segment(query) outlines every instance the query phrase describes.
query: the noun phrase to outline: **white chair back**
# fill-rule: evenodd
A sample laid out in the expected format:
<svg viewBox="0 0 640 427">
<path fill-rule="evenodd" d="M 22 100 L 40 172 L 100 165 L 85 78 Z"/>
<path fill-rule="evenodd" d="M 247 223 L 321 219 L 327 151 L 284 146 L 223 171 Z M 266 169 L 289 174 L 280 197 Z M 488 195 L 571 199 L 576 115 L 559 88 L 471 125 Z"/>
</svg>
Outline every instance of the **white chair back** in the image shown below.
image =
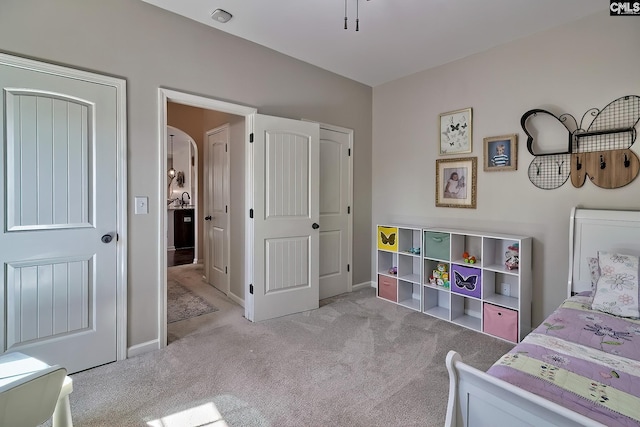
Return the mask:
<svg viewBox="0 0 640 427">
<path fill-rule="evenodd" d="M 52 417 L 66 374 L 66 369 L 56 365 L 32 373 L 16 380 L 0 386 L 0 426 L 23 427 L 36 427 Z"/>
</svg>

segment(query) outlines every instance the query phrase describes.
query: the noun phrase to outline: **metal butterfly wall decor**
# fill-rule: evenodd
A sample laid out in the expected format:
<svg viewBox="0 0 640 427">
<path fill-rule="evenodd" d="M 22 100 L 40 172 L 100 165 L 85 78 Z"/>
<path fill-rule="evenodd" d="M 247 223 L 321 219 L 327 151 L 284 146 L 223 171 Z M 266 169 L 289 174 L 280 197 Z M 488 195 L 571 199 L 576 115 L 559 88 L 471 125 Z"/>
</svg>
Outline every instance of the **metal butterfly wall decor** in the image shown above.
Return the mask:
<svg viewBox="0 0 640 427">
<path fill-rule="evenodd" d="M 570 177 L 574 187 L 583 187 L 587 177 L 598 187 L 610 189 L 625 186 L 635 179 L 640 169 L 640 161 L 637 156 L 630 148 L 636 140 L 637 134 L 636 126 L 640 120 L 640 96 L 630 95 L 616 99 L 601 110 L 594 108 L 590 109 L 582 116 L 580 123 L 570 114 L 555 115 L 543 109 L 533 109 L 525 113 L 521 119 L 521 125 L 527 136 L 527 149 L 534 157 L 528 169 L 529 180 L 536 186 L 543 189 L 555 189 L 563 185 Z M 566 151 L 543 154 L 536 154 L 533 147 L 535 131 L 531 131 L 528 127 L 537 115 L 548 115 L 556 119 L 568 132 L 568 145 Z M 586 116 L 594 117 L 586 130 L 583 126 Z"/>
</svg>

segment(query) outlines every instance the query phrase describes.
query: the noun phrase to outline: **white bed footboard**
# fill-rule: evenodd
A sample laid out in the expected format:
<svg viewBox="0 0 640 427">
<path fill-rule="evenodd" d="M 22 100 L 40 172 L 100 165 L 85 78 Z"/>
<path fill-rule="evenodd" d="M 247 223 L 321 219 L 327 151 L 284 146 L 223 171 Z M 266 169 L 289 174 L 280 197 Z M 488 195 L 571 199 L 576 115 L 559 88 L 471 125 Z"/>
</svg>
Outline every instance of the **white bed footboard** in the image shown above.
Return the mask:
<svg viewBox="0 0 640 427">
<path fill-rule="evenodd" d="M 452 427 L 537 426 L 604 426 L 593 420 L 487 374 L 463 363 L 460 355 L 454 351 L 449 351 L 446 361 L 446 365 L 449 373 L 450 384 L 445 427 Z"/>
</svg>

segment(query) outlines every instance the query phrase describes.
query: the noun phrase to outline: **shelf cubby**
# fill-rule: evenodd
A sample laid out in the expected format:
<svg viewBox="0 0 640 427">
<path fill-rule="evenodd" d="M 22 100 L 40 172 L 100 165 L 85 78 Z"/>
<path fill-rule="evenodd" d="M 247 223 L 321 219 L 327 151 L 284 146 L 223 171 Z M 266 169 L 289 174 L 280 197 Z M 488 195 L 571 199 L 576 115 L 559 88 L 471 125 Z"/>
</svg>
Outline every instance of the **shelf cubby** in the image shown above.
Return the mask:
<svg viewBox="0 0 640 427">
<path fill-rule="evenodd" d="M 400 253 L 398 256 L 398 278 L 410 282 L 420 284 L 421 282 L 421 261 L 419 257 Z"/>
<path fill-rule="evenodd" d="M 478 299 L 463 296 L 451 293 L 451 321 L 462 326 L 478 331 L 482 331 L 482 301 Z"/>
<path fill-rule="evenodd" d="M 419 311 L 420 310 L 421 294 L 421 285 L 418 283 L 409 282 L 399 279 L 398 282 L 398 304 L 399 304 L 408 308 Z"/>
<path fill-rule="evenodd" d="M 450 258 L 454 264 L 468 265 L 469 264 L 464 262 L 463 253 L 466 252 L 471 256 L 475 257 L 476 261 L 472 266 L 479 267 L 483 264 L 481 263 L 482 257 L 482 237 L 478 236 L 453 233 L 451 235 L 451 253 Z"/>
<path fill-rule="evenodd" d="M 405 254 L 416 257 L 419 257 L 420 255 L 413 252 L 410 250 L 417 248 L 421 248 L 421 229 L 415 229 L 398 227 L 399 242 L 398 243 L 398 253 Z"/>
<path fill-rule="evenodd" d="M 397 276 L 389 272 L 393 267 L 397 267 L 397 254 L 395 253 L 384 250 L 378 250 L 378 257 L 377 270 L 378 274 L 389 275 L 387 276 L 395 277 Z"/>
<path fill-rule="evenodd" d="M 450 320 L 450 307 L 449 292 L 445 289 L 436 289 L 428 286 L 424 286 L 423 291 L 423 313 L 445 320 Z"/>
</svg>

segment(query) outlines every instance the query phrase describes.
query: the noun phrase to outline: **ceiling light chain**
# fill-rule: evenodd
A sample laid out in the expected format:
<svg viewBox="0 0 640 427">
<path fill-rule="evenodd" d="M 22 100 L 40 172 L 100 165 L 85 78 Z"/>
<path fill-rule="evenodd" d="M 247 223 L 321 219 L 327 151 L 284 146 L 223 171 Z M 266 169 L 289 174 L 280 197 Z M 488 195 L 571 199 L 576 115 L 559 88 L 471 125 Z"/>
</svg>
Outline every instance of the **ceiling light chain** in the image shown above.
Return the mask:
<svg viewBox="0 0 640 427">
<path fill-rule="evenodd" d="M 356 26 L 355 31 L 359 31 L 359 0 L 356 0 Z M 347 20 L 348 22 L 347 13 L 347 0 L 345 0 L 345 7 L 344 26 L 344 30 L 348 29 Z"/>
</svg>

